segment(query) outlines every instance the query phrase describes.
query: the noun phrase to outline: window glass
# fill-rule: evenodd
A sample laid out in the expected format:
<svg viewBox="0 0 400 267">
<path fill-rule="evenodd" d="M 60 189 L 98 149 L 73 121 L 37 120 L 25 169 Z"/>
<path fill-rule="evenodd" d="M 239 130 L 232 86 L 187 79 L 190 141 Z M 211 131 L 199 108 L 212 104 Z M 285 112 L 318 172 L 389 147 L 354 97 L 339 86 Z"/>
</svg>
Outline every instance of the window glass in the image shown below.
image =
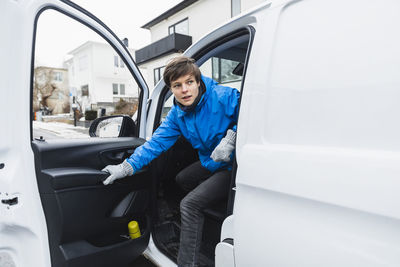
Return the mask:
<svg viewBox="0 0 400 267">
<path fill-rule="evenodd" d="M 165 68 L 165 66 L 164 66 L 160 68 L 160 79 L 164 78 L 163 77 L 163 75 Z"/>
<path fill-rule="evenodd" d="M 125 84 L 120 84 L 120 95 L 125 95 Z"/>
<path fill-rule="evenodd" d="M 154 70 L 154 85 L 160 80 L 160 76 L 159 69 L 157 68 L 155 69 Z"/>
<path fill-rule="evenodd" d="M 119 57 L 118 56 L 114 56 L 114 66 L 117 67 L 119 66 Z"/>
<path fill-rule="evenodd" d="M 54 81 L 61 82 L 62 82 L 63 77 L 63 73 L 61 72 L 57 72 L 59 71 L 55 72 L 54 73 Z"/>
<path fill-rule="evenodd" d="M 164 121 L 165 119 L 165 118 L 173 105 L 173 100 L 174 98 L 172 94 L 171 95 L 167 97 L 164 103 L 164 105 L 162 111 L 161 117 L 161 121 Z"/>
<path fill-rule="evenodd" d="M 220 79 L 220 60 L 218 58 L 214 57 L 211 58 L 212 64 L 212 78 L 217 81 L 221 80 Z"/>
<path fill-rule="evenodd" d="M 232 60 L 223 59 L 219 59 L 220 63 L 221 61 L 220 68 L 220 77 L 219 82 L 221 83 L 225 83 L 240 80 L 241 78 L 241 76 L 235 75 L 233 72 L 238 65 L 240 63 Z"/>
<path fill-rule="evenodd" d="M 113 90 L 113 94 L 116 95 L 118 94 L 118 84 L 112 84 Z"/>
<path fill-rule="evenodd" d="M 183 34 L 187 35 L 189 34 L 188 23 L 188 19 L 183 20 L 185 21 L 179 22 L 179 23 L 175 25 L 175 33 Z"/>
<path fill-rule="evenodd" d="M 155 85 L 163 78 L 163 74 L 165 69 L 165 66 L 157 68 L 154 69 L 154 85 Z"/>
<path fill-rule="evenodd" d="M 89 86 L 87 85 L 83 85 L 81 88 L 81 92 L 82 96 L 89 96 Z"/>
<path fill-rule="evenodd" d="M 170 26 L 168 29 L 168 31 L 169 35 L 174 33 L 174 26 Z"/>
<path fill-rule="evenodd" d="M 189 35 L 189 27 L 188 20 L 187 18 L 173 25 L 169 26 L 168 30 L 169 34 L 177 33 L 187 35 Z"/>
<path fill-rule="evenodd" d="M 218 82 L 218 83 L 225 84 L 240 82 L 242 78 L 240 75 L 234 74 L 235 70 L 238 66 L 240 62 L 223 58 L 214 57 L 211 59 L 212 63 L 212 78 Z"/>
<path fill-rule="evenodd" d="M 231 0 L 231 15 L 232 17 L 237 15 L 240 14 L 241 10 L 241 0 Z"/>
<path fill-rule="evenodd" d="M 89 138 L 88 129 L 93 118 L 102 113 L 106 115 L 120 114 L 133 115 L 137 108 L 138 104 L 139 87 L 115 49 L 104 39 L 94 31 L 70 17 L 51 9 L 42 12 L 37 23 L 37 30 L 35 44 L 32 107 L 36 119 L 33 123 L 33 137 L 38 138 L 42 136 L 47 139 Z M 54 31 L 55 28 L 64 30 L 60 31 Z M 72 31 L 73 35 L 64 34 Z M 73 124 L 76 119 L 76 128 Z M 114 68 L 118 66 L 118 71 Z"/>
</svg>

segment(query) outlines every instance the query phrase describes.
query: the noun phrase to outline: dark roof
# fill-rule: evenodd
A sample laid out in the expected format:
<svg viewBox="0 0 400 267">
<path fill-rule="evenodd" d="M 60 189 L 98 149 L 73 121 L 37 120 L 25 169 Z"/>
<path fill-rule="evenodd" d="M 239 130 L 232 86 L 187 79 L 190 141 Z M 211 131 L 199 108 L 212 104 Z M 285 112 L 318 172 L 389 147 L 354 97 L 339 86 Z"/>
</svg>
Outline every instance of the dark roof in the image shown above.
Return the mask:
<svg viewBox="0 0 400 267">
<path fill-rule="evenodd" d="M 141 28 L 148 29 L 153 26 L 157 24 L 163 20 L 166 19 L 194 3 L 198 1 L 199 0 L 184 0 L 173 7 L 152 20 L 141 27 Z"/>
</svg>

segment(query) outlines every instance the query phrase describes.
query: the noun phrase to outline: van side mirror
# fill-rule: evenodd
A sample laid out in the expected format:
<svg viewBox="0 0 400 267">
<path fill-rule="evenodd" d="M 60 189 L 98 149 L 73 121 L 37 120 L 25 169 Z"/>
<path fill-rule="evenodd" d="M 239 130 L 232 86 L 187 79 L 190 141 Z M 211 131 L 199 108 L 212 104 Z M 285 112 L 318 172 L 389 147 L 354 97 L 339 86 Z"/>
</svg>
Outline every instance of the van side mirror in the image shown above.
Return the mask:
<svg viewBox="0 0 400 267">
<path fill-rule="evenodd" d="M 131 137 L 135 136 L 137 126 L 136 125 L 132 118 L 126 115 L 117 115 L 113 116 L 100 117 L 94 120 L 90 126 L 89 131 L 89 135 L 92 137 Z"/>
</svg>

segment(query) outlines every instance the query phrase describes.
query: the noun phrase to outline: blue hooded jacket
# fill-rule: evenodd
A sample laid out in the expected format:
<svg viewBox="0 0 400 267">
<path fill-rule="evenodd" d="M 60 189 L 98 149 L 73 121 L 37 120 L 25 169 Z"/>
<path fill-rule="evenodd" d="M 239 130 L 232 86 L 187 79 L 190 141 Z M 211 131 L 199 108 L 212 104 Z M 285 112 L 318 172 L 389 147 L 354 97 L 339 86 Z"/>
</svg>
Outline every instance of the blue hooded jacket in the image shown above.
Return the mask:
<svg viewBox="0 0 400 267">
<path fill-rule="evenodd" d="M 231 169 L 233 162 L 216 162 L 211 159 L 210 155 L 221 140 L 225 136 L 228 129 L 232 129 L 236 132 L 236 126 L 238 118 L 239 102 L 240 94 L 238 90 L 233 88 L 218 85 L 215 81 L 207 77 L 203 76 L 201 78 L 205 85 L 206 90 L 199 102 L 193 111 L 185 112 L 178 105 L 174 105 L 171 109 L 163 122 L 154 133 L 151 139 L 138 148 L 134 152 L 127 161 L 132 165 L 136 172 L 148 164 L 163 152 L 168 150 L 178 139 L 182 135 L 190 142 L 194 149 L 198 150 L 199 158 L 203 166 L 212 172 L 222 169 Z"/>
</svg>

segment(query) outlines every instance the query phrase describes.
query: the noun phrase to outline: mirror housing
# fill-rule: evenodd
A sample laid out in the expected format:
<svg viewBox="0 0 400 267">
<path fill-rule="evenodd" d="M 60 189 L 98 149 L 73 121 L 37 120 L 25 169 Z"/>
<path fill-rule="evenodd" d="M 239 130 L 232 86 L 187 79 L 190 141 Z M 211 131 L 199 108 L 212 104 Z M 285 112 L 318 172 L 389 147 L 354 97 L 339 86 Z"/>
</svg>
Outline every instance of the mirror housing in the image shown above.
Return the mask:
<svg viewBox="0 0 400 267">
<path fill-rule="evenodd" d="M 130 116 L 124 115 L 115 115 L 113 116 L 107 116 L 98 118 L 94 120 L 90 126 L 89 133 L 90 137 L 134 137 L 136 133 L 137 127 L 135 123 Z"/>
</svg>

